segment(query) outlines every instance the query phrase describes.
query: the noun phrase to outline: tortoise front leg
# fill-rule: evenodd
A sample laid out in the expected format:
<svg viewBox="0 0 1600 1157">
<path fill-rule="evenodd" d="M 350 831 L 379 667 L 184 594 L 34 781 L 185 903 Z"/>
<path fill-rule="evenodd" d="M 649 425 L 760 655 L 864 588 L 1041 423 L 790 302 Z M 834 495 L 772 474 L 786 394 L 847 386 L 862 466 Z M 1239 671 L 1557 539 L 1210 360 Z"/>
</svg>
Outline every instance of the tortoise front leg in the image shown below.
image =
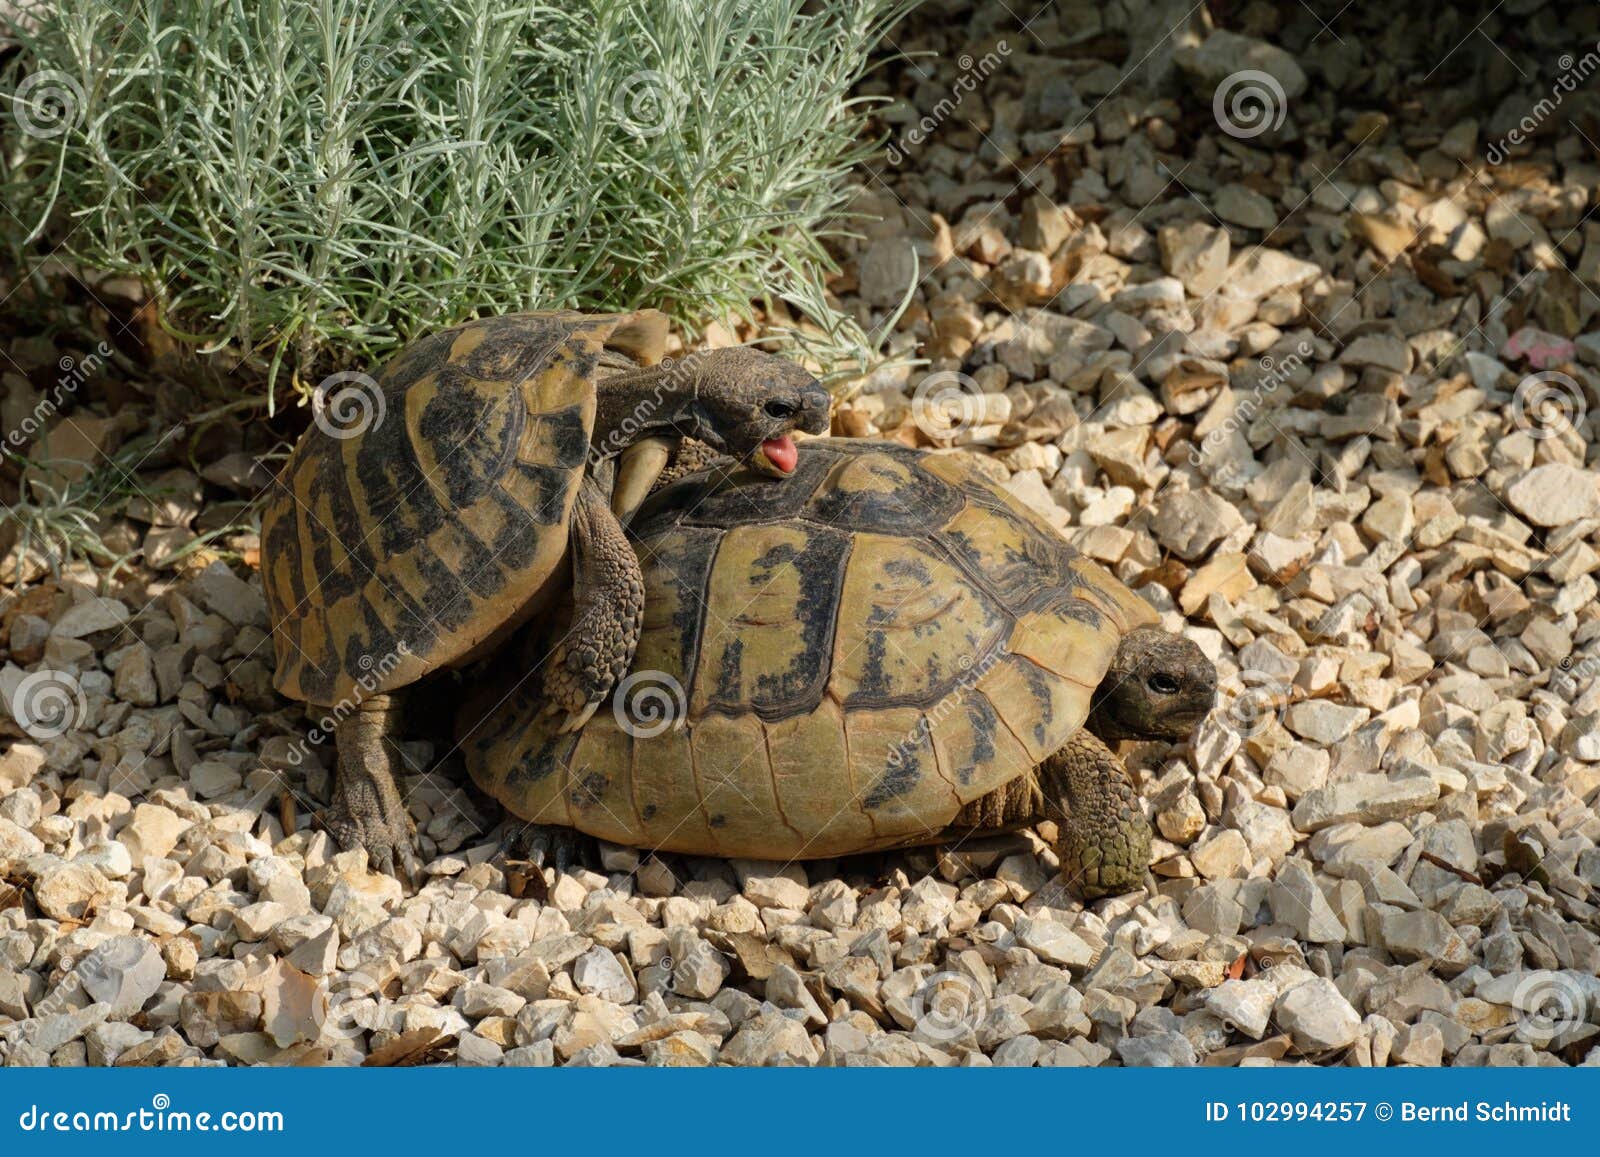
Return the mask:
<svg viewBox="0 0 1600 1157">
<path fill-rule="evenodd" d="M 552 655 L 545 673 L 544 690 L 553 710 L 565 710 L 568 714 L 560 730 L 567 733 L 581 727 L 613 690 L 632 662 L 642 628 L 644 595 L 643 575 L 636 555 L 600 486 L 586 478 L 580 489 L 572 527 L 575 608 L 571 629 Z"/>
<path fill-rule="evenodd" d="M 400 704 L 396 696 L 375 695 L 359 703 L 336 727 L 337 764 L 331 807 L 323 822 L 336 842 L 345 850 L 365 849 L 375 870 L 397 875 L 411 849 L 414 826 L 399 793 L 395 774 L 398 757 L 397 741 Z"/>
<path fill-rule="evenodd" d="M 1076 895 L 1089 900 L 1139 889 L 1149 864 L 1152 835 L 1133 780 L 1116 755 L 1089 731 L 1079 730 L 1062 748 L 1039 764 L 1032 782 L 1022 777 L 968 804 L 957 816 L 949 834 L 971 834 L 1011 830 L 1051 819 L 1060 832 L 1056 846 L 1063 880 Z"/>
<path fill-rule="evenodd" d="M 1106 744 L 1087 730 L 1080 730 L 1059 750 L 1040 764 L 1038 771 L 1045 815 L 1056 821 L 1060 833 L 1056 846 L 1063 878 L 1074 892 L 1087 900 L 1137 890 L 1142 884 L 1150 862 L 1152 834 L 1132 776 Z"/>
</svg>

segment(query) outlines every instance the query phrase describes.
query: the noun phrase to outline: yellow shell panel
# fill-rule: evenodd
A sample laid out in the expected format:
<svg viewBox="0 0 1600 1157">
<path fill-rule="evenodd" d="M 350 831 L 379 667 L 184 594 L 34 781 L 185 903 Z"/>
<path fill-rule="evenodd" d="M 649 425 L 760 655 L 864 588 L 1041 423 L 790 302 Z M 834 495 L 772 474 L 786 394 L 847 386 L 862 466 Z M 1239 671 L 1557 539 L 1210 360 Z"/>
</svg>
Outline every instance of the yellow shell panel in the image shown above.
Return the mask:
<svg viewBox="0 0 1600 1157">
<path fill-rule="evenodd" d="M 871 845 L 874 835 L 872 823 L 857 801 L 862 787 L 852 779 L 850 762 L 846 756 L 845 733 L 837 704 L 825 699 L 815 711 L 768 725 L 768 749 L 783 827 L 800 833 L 804 841 L 797 850 L 783 852 L 784 857 L 815 858 L 849 853 Z"/>
<path fill-rule="evenodd" d="M 982 797 L 1020 776 L 1031 774 L 1036 764 L 1022 743 L 1002 720 L 992 704 L 975 683 L 949 697 L 929 713 L 932 741 L 940 773 L 951 784 L 959 801 L 964 805 Z"/>
<path fill-rule="evenodd" d="M 797 627 L 796 609 L 802 597 L 803 571 L 792 560 L 810 544 L 807 529 L 790 524 L 739 526 L 723 535 L 701 625 L 699 661 L 696 666 L 691 715 L 698 718 L 715 703 L 746 704 L 771 694 L 770 688 L 781 685 L 806 664 L 807 640 Z"/>
<path fill-rule="evenodd" d="M 680 850 L 704 849 L 712 845 L 713 833 L 701 803 L 688 730 L 669 727 L 659 733 L 636 739 L 633 747 L 632 780 L 634 811 L 640 817 L 642 836 L 640 847 Z"/>
<path fill-rule="evenodd" d="M 620 844 L 637 844 L 642 833 L 634 805 L 632 778 L 631 737 L 612 724 L 583 730 L 580 742 L 567 763 L 564 792 L 568 818 L 564 821 L 591 835 Z"/>
<path fill-rule="evenodd" d="M 922 725 L 923 713 L 913 708 L 892 708 L 883 710 L 847 712 L 844 718 L 850 763 L 856 778 L 856 804 L 870 821 L 877 844 L 900 843 L 938 832 L 950 824 L 961 804 L 953 785 L 941 774 L 931 741 Z"/>
<path fill-rule="evenodd" d="M 997 711 L 1005 725 L 1024 747 L 1032 763 L 1036 764 L 1060 748 L 1087 717 L 1091 690 L 1053 675 L 1024 658 L 1013 654 L 991 665 L 976 684 Z"/>
<path fill-rule="evenodd" d="M 769 850 L 797 842 L 797 835 L 781 819 L 767 755 L 764 727 L 754 715 L 733 716 L 711 715 L 698 719 L 691 727 L 692 756 L 701 809 L 705 816 L 711 842 L 706 851 L 715 855 L 771 858 L 776 852 Z"/>
<path fill-rule="evenodd" d="M 832 696 L 847 707 L 868 706 L 891 699 L 931 704 L 959 682 L 966 662 L 995 648 L 1009 624 L 1000 609 L 986 601 L 952 565 L 914 541 L 857 533 L 840 598 L 840 624 L 836 633 L 830 687 Z"/>
</svg>

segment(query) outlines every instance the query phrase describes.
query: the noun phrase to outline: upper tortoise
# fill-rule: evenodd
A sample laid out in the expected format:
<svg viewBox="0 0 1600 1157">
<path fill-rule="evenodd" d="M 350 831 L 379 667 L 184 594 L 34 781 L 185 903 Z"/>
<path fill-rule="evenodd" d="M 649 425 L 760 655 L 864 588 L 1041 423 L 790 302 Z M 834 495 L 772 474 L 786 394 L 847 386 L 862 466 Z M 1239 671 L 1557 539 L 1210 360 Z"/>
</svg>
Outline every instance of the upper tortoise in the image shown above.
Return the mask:
<svg viewBox="0 0 1600 1157">
<path fill-rule="evenodd" d="M 546 690 L 570 728 L 581 722 L 627 668 L 640 630 L 644 581 L 616 511 L 627 517 L 684 437 L 705 442 L 775 477 L 794 469 L 792 431 L 825 432 L 830 398 L 810 374 L 788 361 L 745 347 L 662 361 L 668 323 L 656 310 L 630 314 L 530 313 L 482 319 L 443 330 L 410 344 L 385 366 L 364 403 L 364 422 L 344 431 L 320 419 L 299 440 L 262 515 L 262 568 L 276 651 L 277 689 L 332 713 L 339 761 L 328 828 L 343 847 L 365 847 L 385 870 L 409 844 L 411 823 L 395 786 L 391 734 L 399 719 L 395 693 L 435 670 L 476 660 L 564 588 L 570 540 L 574 597 L 573 630 L 551 658 Z"/>
<path fill-rule="evenodd" d="M 659 492 L 641 509 L 633 527 L 645 556 L 646 620 L 632 671 L 607 711 L 565 735 L 542 716 L 538 679 L 485 685 L 461 715 L 458 732 L 472 778 L 516 815 L 541 825 L 562 825 L 618 843 L 690 853 L 767 859 L 820 858 L 1056 821 L 1063 874 L 1079 893 L 1092 896 L 1136 888 L 1148 864 L 1150 835 L 1131 777 L 1103 740 L 1185 737 L 1213 703 L 1216 671 L 1194 643 L 1163 630 L 1153 609 L 1101 567 L 1079 556 L 1052 526 L 955 456 L 922 454 L 883 443 L 831 439 L 804 442 L 795 475 L 780 486 L 742 471 L 692 475 Z"/>
</svg>

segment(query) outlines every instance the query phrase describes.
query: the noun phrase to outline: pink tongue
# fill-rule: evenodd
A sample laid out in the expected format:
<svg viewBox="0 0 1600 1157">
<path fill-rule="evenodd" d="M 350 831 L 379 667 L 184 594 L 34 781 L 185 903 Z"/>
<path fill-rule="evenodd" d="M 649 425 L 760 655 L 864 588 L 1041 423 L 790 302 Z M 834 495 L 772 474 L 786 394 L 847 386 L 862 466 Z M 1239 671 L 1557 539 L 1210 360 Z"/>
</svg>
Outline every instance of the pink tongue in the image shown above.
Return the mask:
<svg viewBox="0 0 1600 1157">
<path fill-rule="evenodd" d="M 791 438 L 786 435 L 780 438 L 764 441 L 761 448 L 767 459 L 785 473 L 792 473 L 797 463 L 797 447 Z"/>
</svg>

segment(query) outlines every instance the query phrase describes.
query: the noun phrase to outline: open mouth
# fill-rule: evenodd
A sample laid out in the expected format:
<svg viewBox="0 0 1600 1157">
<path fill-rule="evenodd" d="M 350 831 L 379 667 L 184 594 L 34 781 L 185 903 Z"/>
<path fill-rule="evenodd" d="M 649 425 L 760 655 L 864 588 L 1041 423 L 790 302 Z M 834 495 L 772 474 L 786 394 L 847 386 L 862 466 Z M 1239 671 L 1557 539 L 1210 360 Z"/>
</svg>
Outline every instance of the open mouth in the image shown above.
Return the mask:
<svg viewBox="0 0 1600 1157">
<path fill-rule="evenodd" d="M 762 457 L 778 474 L 787 475 L 793 472 L 797 464 L 798 454 L 797 448 L 791 436 L 785 435 L 777 438 L 764 441 L 759 448 Z"/>
</svg>

